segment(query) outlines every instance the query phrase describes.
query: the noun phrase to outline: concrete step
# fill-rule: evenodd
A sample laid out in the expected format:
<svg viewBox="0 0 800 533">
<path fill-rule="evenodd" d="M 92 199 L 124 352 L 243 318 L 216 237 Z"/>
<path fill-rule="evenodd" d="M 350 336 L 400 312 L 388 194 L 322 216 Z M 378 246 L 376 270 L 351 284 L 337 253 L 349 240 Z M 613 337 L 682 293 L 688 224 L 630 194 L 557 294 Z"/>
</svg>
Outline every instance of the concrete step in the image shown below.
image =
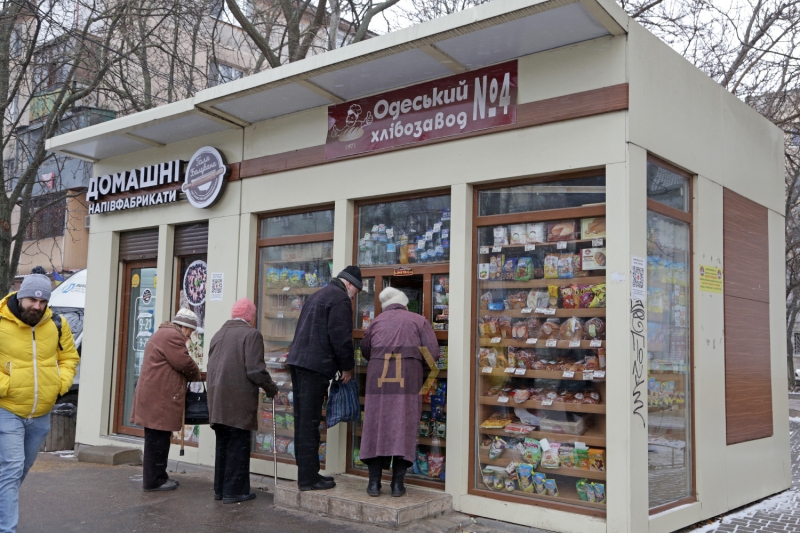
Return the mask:
<svg viewBox="0 0 800 533">
<path fill-rule="evenodd" d="M 407 495 L 397 498 L 391 497 L 389 486 L 385 482 L 380 497 L 371 497 L 366 494 L 367 479 L 361 477 L 344 475 L 337 475 L 336 480 L 337 485 L 334 489 L 323 491 L 299 491 L 295 482 L 280 481 L 275 490 L 275 506 L 306 511 L 325 516 L 348 520 L 359 523 L 394 528 L 402 527 L 420 520 L 441 517 L 452 510 L 452 497 L 445 492 L 406 485 Z"/>
<path fill-rule="evenodd" d="M 92 463 L 110 465 L 138 465 L 142 463 L 142 453 L 140 449 L 114 446 L 80 446 L 77 453 L 78 461 Z"/>
</svg>

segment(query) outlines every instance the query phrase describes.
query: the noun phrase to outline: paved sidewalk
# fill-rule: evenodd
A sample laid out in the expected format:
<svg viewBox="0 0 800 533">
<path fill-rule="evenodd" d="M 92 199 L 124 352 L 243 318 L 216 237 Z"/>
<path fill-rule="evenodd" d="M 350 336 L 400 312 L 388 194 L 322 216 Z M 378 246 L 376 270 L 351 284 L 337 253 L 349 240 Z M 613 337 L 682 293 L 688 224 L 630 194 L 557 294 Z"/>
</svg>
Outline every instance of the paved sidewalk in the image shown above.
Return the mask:
<svg viewBox="0 0 800 533">
<path fill-rule="evenodd" d="M 723 517 L 718 523 L 682 530 L 686 533 L 781 533 L 800 532 L 800 419 L 791 418 L 790 426 L 793 487 L 789 490 L 766 499 Z"/>
</svg>

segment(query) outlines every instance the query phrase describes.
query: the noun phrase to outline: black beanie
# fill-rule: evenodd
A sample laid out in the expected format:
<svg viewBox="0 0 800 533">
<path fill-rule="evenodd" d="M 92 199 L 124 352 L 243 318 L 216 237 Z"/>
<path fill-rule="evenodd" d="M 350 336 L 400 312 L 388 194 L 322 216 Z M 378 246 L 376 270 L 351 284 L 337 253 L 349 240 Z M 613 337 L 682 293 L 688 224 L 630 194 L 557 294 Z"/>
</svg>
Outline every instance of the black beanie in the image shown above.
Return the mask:
<svg viewBox="0 0 800 533">
<path fill-rule="evenodd" d="M 337 279 L 338 278 L 348 281 L 360 291 L 361 291 L 363 286 L 362 281 L 362 277 L 360 269 L 358 266 L 350 265 L 352 266 L 348 266 L 337 275 Z"/>
</svg>

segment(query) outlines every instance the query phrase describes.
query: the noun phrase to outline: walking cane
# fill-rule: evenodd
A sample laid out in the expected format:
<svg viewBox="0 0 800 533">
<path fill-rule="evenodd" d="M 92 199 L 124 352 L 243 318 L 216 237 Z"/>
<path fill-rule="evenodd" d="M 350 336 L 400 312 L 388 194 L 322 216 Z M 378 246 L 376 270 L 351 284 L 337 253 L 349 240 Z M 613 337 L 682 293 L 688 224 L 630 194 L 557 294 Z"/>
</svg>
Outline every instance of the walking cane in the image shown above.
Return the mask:
<svg viewBox="0 0 800 533">
<path fill-rule="evenodd" d="M 274 480 L 274 485 L 277 486 L 277 449 L 276 442 L 277 434 L 275 412 L 275 395 L 272 398 L 272 411 L 273 433 L 272 447 L 273 453 Z"/>
<path fill-rule="evenodd" d="M 179 455 L 184 457 L 184 441 L 185 425 L 184 427 L 185 421 L 185 410 L 186 408 L 185 403 L 185 398 L 184 398 L 182 414 L 180 431 L 181 435 L 181 445 Z"/>
</svg>

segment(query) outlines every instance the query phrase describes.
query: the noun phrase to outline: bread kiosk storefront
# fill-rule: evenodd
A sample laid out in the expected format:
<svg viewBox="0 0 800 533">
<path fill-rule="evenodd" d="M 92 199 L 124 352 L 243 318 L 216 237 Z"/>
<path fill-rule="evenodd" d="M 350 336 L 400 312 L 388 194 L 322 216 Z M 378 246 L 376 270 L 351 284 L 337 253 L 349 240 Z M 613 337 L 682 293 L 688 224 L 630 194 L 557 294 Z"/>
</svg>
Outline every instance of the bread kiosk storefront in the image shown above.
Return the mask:
<svg viewBox="0 0 800 533">
<path fill-rule="evenodd" d="M 781 131 L 716 84 L 606 0 L 494 2 L 203 91 L 196 97 L 53 138 L 47 149 L 94 161 L 95 176 L 87 195 L 91 216 L 85 342 L 77 442 L 88 445 L 142 445 L 127 418 L 140 358 L 149 330 L 185 305 L 201 313 L 205 331 L 217 331 L 240 296 L 255 299 L 268 369 L 281 387 L 274 416 L 265 402 L 252 445 L 253 471 L 269 475 L 276 448 L 279 478 L 295 479 L 291 384 L 285 360 L 302 303 L 348 263 L 361 266 L 365 287 L 353 303 L 357 378 L 366 376 L 358 343 L 380 309 L 379 292 L 393 286 L 409 297 L 409 309 L 431 320 L 442 357 L 427 370 L 415 465 L 407 482 L 449 493 L 456 511 L 561 532 L 669 532 L 786 489 L 791 485 L 783 339 L 783 143 Z M 327 473 L 366 474 L 358 454 L 361 423 L 324 428 L 319 454 Z M 183 460 L 213 466 L 214 439 L 207 426 L 185 430 L 194 441 Z M 742 484 L 740 465 L 760 456 L 760 475 Z M 198 338 L 193 348 L 202 365 L 208 349 Z"/>
</svg>

